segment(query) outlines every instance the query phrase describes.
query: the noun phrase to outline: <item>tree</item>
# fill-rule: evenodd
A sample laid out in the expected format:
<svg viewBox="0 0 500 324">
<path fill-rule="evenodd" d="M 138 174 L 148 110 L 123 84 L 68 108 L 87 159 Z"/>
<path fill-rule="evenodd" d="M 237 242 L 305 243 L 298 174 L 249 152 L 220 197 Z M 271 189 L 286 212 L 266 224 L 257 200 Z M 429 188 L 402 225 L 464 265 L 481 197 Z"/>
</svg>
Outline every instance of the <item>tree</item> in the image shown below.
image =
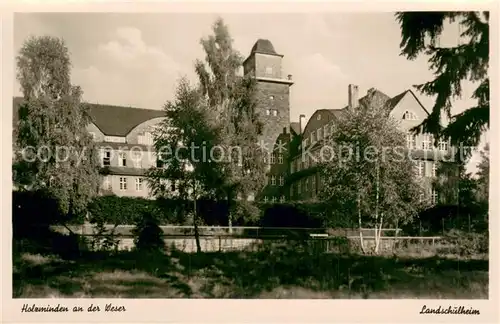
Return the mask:
<svg viewBox="0 0 500 324">
<path fill-rule="evenodd" d="M 419 210 L 419 195 L 422 189 L 414 179 L 414 171 L 412 162 L 404 150 L 405 146 L 405 135 L 397 129 L 397 125 L 382 108 L 369 108 L 346 112 L 338 118 L 334 125 L 330 142 L 320 153 L 321 171 L 325 182 L 320 196 L 333 210 L 357 220 L 359 225 L 361 246 L 365 252 L 362 234 L 363 224 L 374 227 L 375 237 L 375 245 L 374 252 L 378 253 L 382 225 L 400 226 L 410 222 Z"/>
<path fill-rule="evenodd" d="M 484 218 L 487 222 L 488 217 L 489 199 L 489 144 L 487 143 L 481 153 L 481 160 L 478 165 L 478 169 L 477 176 L 478 174 L 477 185 L 477 199 L 483 209 Z"/>
<path fill-rule="evenodd" d="M 223 149 L 228 158 L 221 162 L 223 175 L 218 192 L 227 198 L 229 214 L 228 218 L 230 228 L 232 223 L 232 214 L 233 202 L 238 196 L 244 199 L 261 189 L 264 182 L 265 173 L 264 152 L 258 148 L 257 143 L 263 127 L 255 110 L 256 104 L 255 96 L 256 82 L 252 77 L 241 77 L 237 73 L 243 61 L 241 56 L 232 46 L 232 41 L 227 27 L 221 19 L 217 19 L 213 26 L 213 35 L 200 40 L 206 55 L 204 63 L 200 59 L 194 64 L 200 83 L 200 88 L 218 124 L 217 144 Z"/>
<path fill-rule="evenodd" d="M 174 101 L 167 102 L 164 108 L 167 117 L 158 126 L 154 133 L 158 164 L 147 172 L 149 183 L 153 196 L 160 198 L 167 198 L 178 197 L 181 203 L 179 207 L 183 212 L 189 209 L 184 204 L 192 199 L 193 205 L 193 222 L 198 253 L 202 251 L 199 240 L 198 225 L 199 221 L 196 204 L 197 200 L 200 196 L 214 196 L 216 184 L 220 182 L 221 174 L 219 165 L 211 161 L 207 153 L 213 150 L 213 146 L 217 143 L 218 125 L 200 90 L 191 86 L 184 77 L 179 83 Z"/>
<path fill-rule="evenodd" d="M 17 187 L 47 192 L 57 200 L 62 213 L 75 216 L 84 212 L 89 201 L 97 194 L 100 182 L 99 177 L 99 166 L 96 149 L 91 137 L 86 130 L 86 126 L 91 122 L 87 106 L 81 103 L 82 92 L 80 88 L 71 84 L 70 77 L 71 62 L 69 52 L 63 40 L 48 36 L 28 38 L 17 55 L 17 77 L 20 83 L 24 98 L 19 108 L 19 121 L 16 142 L 20 151 L 16 152 L 14 166 L 15 176 L 14 181 Z"/>
<path fill-rule="evenodd" d="M 431 133 L 435 135 L 436 141 L 440 138 L 450 138 L 452 145 L 460 145 L 474 147 L 478 145 L 482 133 L 489 128 L 489 79 L 488 75 L 489 55 L 489 12 L 400 12 L 395 15 L 401 26 L 401 54 L 411 60 L 423 53 L 430 56 L 429 61 L 430 66 L 436 76 L 434 80 L 415 86 L 424 95 L 437 96 L 431 114 L 413 131 L 422 131 Z M 477 101 L 477 105 L 453 116 L 451 114 L 451 100 L 460 97 L 462 93 L 462 82 L 467 80 L 477 83 L 477 87 L 472 96 Z M 452 22 L 457 21 L 462 32 L 459 36 L 459 45 L 452 47 L 439 47 L 439 38 L 443 31 L 443 26 L 446 21 Z M 450 119 L 450 123 L 445 127 L 440 126 L 440 118 L 443 112 Z"/>
</svg>

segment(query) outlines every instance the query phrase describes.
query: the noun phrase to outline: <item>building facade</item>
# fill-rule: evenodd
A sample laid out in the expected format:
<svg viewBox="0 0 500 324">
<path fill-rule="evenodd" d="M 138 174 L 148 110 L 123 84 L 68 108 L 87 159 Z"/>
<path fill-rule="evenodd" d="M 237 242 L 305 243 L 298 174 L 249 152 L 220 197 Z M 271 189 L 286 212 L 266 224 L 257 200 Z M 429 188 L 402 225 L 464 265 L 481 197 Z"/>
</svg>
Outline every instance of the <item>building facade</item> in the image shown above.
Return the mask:
<svg viewBox="0 0 500 324">
<path fill-rule="evenodd" d="M 254 77 L 257 82 L 257 110 L 264 125 L 260 143 L 269 153 L 266 158 L 268 165 L 267 183 L 259 194 L 255 196 L 258 200 L 266 202 L 280 202 L 315 199 L 322 187 L 322 180 L 314 162 L 301 152 L 313 147 L 312 154 L 317 154 L 326 139 L 331 135 L 333 126 L 339 115 L 348 109 L 357 109 L 359 105 L 387 107 L 390 117 L 400 121 L 399 128 L 405 132 L 422 122 L 429 114 L 412 91 L 407 90 L 393 98 L 372 87 L 363 97 L 359 98 L 358 87 L 354 85 L 348 85 L 347 106 L 340 109 L 321 109 L 314 112 L 305 126 L 302 128 L 302 114 L 299 122 L 290 122 L 290 89 L 293 84 L 292 75 L 285 75 L 282 70 L 283 55 L 277 53 L 269 40 L 258 39 L 243 64 L 244 74 Z M 157 165 L 157 159 L 153 145 L 153 130 L 165 117 L 164 111 L 107 105 L 89 104 L 93 122 L 88 125 L 87 129 L 99 147 L 101 165 L 104 171 L 102 182 L 102 193 L 122 196 L 147 198 L 151 196 L 145 177 L 145 170 Z M 434 148 L 432 136 L 427 134 L 415 135 L 408 133 L 407 138 L 408 149 L 413 151 L 416 159 L 416 176 L 427 184 L 428 196 L 437 202 L 437 195 L 432 189 L 431 182 L 436 172 L 439 160 L 449 152 L 449 143 L 443 142 Z M 22 98 L 14 98 L 14 129 L 16 123 L 17 109 Z M 176 191 L 176 182 L 167 183 L 174 196 Z"/>
</svg>

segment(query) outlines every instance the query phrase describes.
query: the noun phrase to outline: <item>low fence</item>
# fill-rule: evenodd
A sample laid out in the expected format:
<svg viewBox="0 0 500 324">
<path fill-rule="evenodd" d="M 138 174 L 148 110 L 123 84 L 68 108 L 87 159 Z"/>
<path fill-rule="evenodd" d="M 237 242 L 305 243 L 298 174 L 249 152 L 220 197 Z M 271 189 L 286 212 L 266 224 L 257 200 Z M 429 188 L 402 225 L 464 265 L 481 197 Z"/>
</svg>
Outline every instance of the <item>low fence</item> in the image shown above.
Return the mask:
<svg viewBox="0 0 500 324">
<path fill-rule="evenodd" d="M 300 228 L 225 227 L 215 227 L 201 226 L 199 230 L 200 243 L 202 250 L 206 252 L 249 251 L 258 251 L 271 245 L 276 246 L 294 244 L 294 248 L 318 252 L 334 252 L 341 253 L 359 251 L 360 243 L 359 229 L 334 229 Z M 194 236 L 194 228 L 190 226 L 160 226 L 163 231 L 166 248 L 174 248 L 188 253 L 196 251 L 196 242 Z M 400 245 L 421 244 L 434 245 L 442 237 L 419 237 L 397 236 L 398 229 L 383 229 L 379 247 L 381 251 L 389 251 Z M 118 226 L 107 225 L 106 229 L 112 232 L 118 244 L 118 250 L 131 250 L 134 246 L 134 238 L 132 232 L 133 226 L 122 225 Z M 58 231 L 64 233 L 72 232 L 95 240 L 99 235 L 89 223 L 83 226 L 53 227 Z M 375 246 L 374 229 L 362 228 L 363 243 L 366 248 L 370 249 Z"/>
</svg>

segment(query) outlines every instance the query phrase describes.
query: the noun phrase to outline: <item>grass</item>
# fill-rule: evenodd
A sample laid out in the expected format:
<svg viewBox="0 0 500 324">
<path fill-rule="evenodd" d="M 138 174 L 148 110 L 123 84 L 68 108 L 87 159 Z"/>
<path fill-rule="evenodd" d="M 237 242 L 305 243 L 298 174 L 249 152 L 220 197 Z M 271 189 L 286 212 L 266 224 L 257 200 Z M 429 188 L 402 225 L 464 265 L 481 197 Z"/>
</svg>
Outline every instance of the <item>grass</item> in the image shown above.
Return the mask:
<svg viewBox="0 0 500 324">
<path fill-rule="evenodd" d="M 87 253 L 73 260 L 64 260 L 54 256 L 25 253 L 14 253 L 13 298 L 81 297 L 94 298 L 341 298 L 376 298 L 488 299 L 488 260 L 465 260 L 456 258 L 426 257 L 365 256 L 355 255 L 317 254 L 298 252 L 292 246 L 262 250 L 258 252 L 221 252 L 191 254 L 175 251 L 156 253 L 119 252 L 113 254 L 98 252 Z"/>
</svg>

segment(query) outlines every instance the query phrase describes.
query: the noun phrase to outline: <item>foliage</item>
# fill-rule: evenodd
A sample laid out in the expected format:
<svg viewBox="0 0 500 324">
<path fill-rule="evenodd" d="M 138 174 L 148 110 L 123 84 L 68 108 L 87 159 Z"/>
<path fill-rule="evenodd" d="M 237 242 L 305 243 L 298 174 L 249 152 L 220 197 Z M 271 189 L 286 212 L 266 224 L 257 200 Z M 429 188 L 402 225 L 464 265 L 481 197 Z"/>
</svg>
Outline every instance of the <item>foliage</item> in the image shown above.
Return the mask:
<svg viewBox="0 0 500 324">
<path fill-rule="evenodd" d="M 70 83 L 70 58 L 68 50 L 62 39 L 46 36 L 42 37 L 30 37 L 22 46 L 17 57 L 17 76 L 25 99 L 19 107 L 19 123 L 15 139 L 17 148 L 26 149 L 24 157 L 22 151 L 15 152 L 14 173 L 14 183 L 19 189 L 44 190 L 57 200 L 62 213 L 75 217 L 84 212 L 87 204 L 98 193 L 99 183 L 97 151 L 91 137 L 86 130 L 90 118 L 87 107 L 81 103 L 82 90 Z M 34 152 L 44 152 L 37 157 Z"/>
<path fill-rule="evenodd" d="M 405 136 L 384 110 L 373 107 L 348 111 L 337 119 L 330 144 L 333 149 L 333 154 L 323 154 L 321 163 L 324 185 L 320 196 L 325 202 L 329 209 L 335 211 L 332 215 L 343 214 L 353 220 L 359 217 L 368 225 L 380 224 L 383 211 L 383 220 L 384 226 L 400 226 L 411 221 L 420 207 L 418 200 L 421 188 L 415 180 L 412 162 L 409 157 L 401 148 L 405 148 Z"/>
<path fill-rule="evenodd" d="M 476 233 L 470 233 L 454 229 L 446 233 L 443 239 L 444 243 L 450 245 L 453 249 L 449 252 L 463 256 L 471 256 L 488 253 L 489 247 L 489 239 L 488 235 Z"/>
<path fill-rule="evenodd" d="M 200 40 L 206 54 L 205 62 L 198 60 L 195 65 L 196 72 L 199 78 L 201 90 L 216 124 L 217 134 L 215 138 L 218 146 L 222 148 L 228 158 L 219 163 L 220 181 L 217 185 L 218 195 L 224 195 L 230 206 L 237 197 L 241 196 L 244 200 L 249 195 L 261 190 L 265 175 L 264 152 L 257 145 L 263 126 L 256 111 L 256 102 L 255 98 L 256 82 L 252 77 L 241 77 L 236 74 L 243 61 L 241 56 L 232 46 L 232 41 L 227 27 L 222 19 L 218 19 L 213 26 L 213 35 Z M 229 222 L 231 225 L 232 218 L 229 214 Z"/>
<path fill-rule="evenodd" d="M 474 147 L 478 145 L 482 133 L 489 128 L 489 79 L 488 75 L 489 59 L 489 12 L 400 12 L 395 15 L 401 26 L 401 54 L 412 60 L 424 53 L 429 56 L 430 68 L 434 70 L 436 76 L 434 80 L 415 86 L 421 93 L 431 96 L 437 96 L 431 113 L 415 131 L 420 130 L 434 134 L 436 139 L 443 138 L 450 138 L 453 145 L 461 144 Z M 472 96 L 477 101 L 477 105 L 451 117 L 452 100 L 460 97 L 462 93 L 462 82 L 467 80 L 476 83 L 477 87 Z M 443 32 L 444 23 L 448 21 L 453 22 L 458 20 L 458 24 L 463 30 L 459 36 L 459 43 L 452 47 L 439 47 L 439 38 Z M 441 128 L 440 121 L 443 112 L 452 120 L 445 128 Z"/>
<path fill-rule="evenodd" d="M 139 251 L 146 251 L 151 252 L 155 251 L 159 252 L 165 250 L 165 243 L 163 237 L 163 231 L 159 226 L 159 222 L 155 215 L 149 212 L 145 212 L 138 220 L 136 224 L 136 228 L 134 228 L 133 233 L 135 237 L 134 240 L 135 248 Z"/>
<path fill-rule="evenodd" d="M 95 224 L 99 223 L 116 225 L 126 225 L 136 223 L 137 219 L 147 211 L 153 214 L 163 224 L 177 224 L 183 219 L 179 215 L 181 209 L 185 209 L 184 205 L 186 202 L 176 199 L 163 199 L 153 200 L 137 197 L 122 197 L 110 195 L 97 197 L 88 205 L 89 217 L 89 222 Z"/>
<path fill-rule="evenodd" d="M 489 174 L 490 170 L 489 163 L 489 144 L 486 144 L 484 148 L 481 153 L 481 160 L 477 166 L 479 171 L 477 173 L 478 177 L 477 181 L 478 187 L 478 200 L 487 206 L 488 205 L 489 191 Z"/>
</svg>

